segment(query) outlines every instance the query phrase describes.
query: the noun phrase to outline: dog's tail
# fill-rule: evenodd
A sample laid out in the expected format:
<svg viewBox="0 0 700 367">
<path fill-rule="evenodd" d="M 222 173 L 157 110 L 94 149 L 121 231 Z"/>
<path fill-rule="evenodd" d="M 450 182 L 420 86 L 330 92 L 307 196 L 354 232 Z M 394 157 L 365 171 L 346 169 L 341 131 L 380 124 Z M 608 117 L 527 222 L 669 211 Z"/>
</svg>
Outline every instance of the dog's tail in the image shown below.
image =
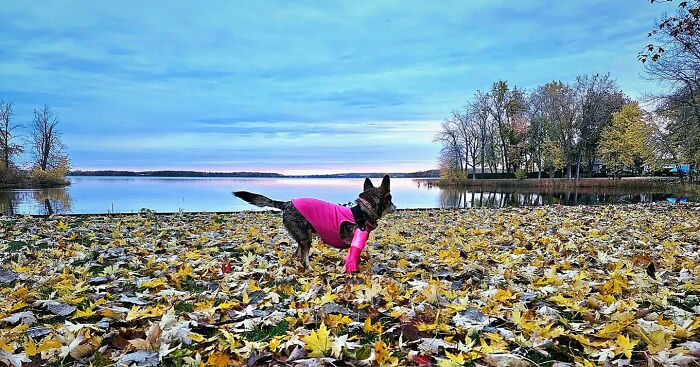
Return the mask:
<svg viewBox="0 0 700 367">
<path fill-rule="evenodd" d="M 281 201 L 273 200 L 265 196 L 245 191 L 238 191 L 233 193 L 233 195 L 253 205 L 261 207 L 273 207 L 279 209 L 284 209 L 286 203 Z"/>
</svg>

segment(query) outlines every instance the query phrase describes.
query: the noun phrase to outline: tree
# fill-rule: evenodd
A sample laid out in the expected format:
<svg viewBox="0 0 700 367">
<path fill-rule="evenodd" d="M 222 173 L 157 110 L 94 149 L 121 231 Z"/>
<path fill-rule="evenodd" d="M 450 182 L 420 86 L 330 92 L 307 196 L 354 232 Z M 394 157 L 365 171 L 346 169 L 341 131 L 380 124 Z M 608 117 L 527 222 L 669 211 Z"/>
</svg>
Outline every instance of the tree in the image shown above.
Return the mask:
<svg viewBox="0 0 700 367">
<path fill-rule="evenodd" d="M 548 139 L 543 142 L 542 147 L 544 154 L 544 158 L 542 162 L 543 167 L 549 171 L 550 177 L 554 177 L 556 171 L 562 171 L 566 165 L 566 159 L 565 154 L 562 150 L 560 145 L 552 140 Z"/>
<path fill-rule="evenodd" d="M 549 140 L 550 144 L 557 144 L 565 162 L 567 178 L 571 178 L 571 164 L 574 153 L 577 134 L 576 127 L 576 122 L 580 112 L 577 106 L 575 91 L 571 86 L 560 81 L 553 81 L 539 87 L 537 91 L 540 107 L 537 118 L 541 118 L 544 125 L 545 140 Z"/>
<path fill-rule="evenodd" d="M 457 170 L 462 171 L 465 166 L 463 159 L 463 153 L 464 147 L 460 140 L 458 132 L 454 120 L 449 119 L 442 122 L 441 131 L 435 136 L 434 141 L 442 143 L 442 147 L 440 155 L 440 162 L 441 170 L 445 171 L 446 170 L 450 171 Z"/>
<path fill-rule="evenodd" d="M 46 104 L 42 109 L 34 109 L 34 119 L 32 123 L 32 128 L 30 141 L 32 146 L 35 163 L 35 167 L 44 171 L 56 168 L 62 168 L 67 165 L 67 158 L 63 153 L 64 146 L 60 138 L 60 134 L 57 127 L 58 123 L 56 116 L 52 113 Z"/>
<path fill-rule="evenodd" d="M 576 178 L 580 178 L 581 164 L 585 161 L 591 172 L 599 139 L 603 128 L 611 124 L 613 114 L 621 109 L 624 104 L 629 103 L 628 99 L 609 75 L 594 74 L 594 75 L 577 76 L 574 87 L 577 99 L 576 104 L 579 110 L 578 119 L 575 125 L 576 133 Z"/>
<path fill-rule="evenodd" d="M 487 160 L 487 156 L 486 154 L 491 136 L 488 106 L 488 97 L 484 94 L 478 91 L 471 102 L 466 106 L 475 122 L 475 131 L 477 139 L 479 142 L 479 161 L 482 173 L 485 172 L 485 165 Z"/>
<path fill-rule="evenodd" d="M 637 161 L 648 161 L 652 155 L 647 144 L 647 139 L 651 132 L 650 127 L 641 119 L 641 111 L 636 103 L 631 103 L 623 106 L 620 112 L 614 114 L 612 124 L 603 129 L 599 144 L 598 151 L 606 167 L 613 172 L 615 178 L 618 178 L 624 168 L 634 166 Z"/>
<path fill-rule="evenodd" d="M 665 122 L 663 128 L 654 136 L 664 141 L 655 143 L 667 146 L 667 155 L 673 156 L 676 165 L 689 164 L 691 168 L 690 180 L 694 179 L 692 173 L 700 165 L 700 1 L 680 1 L 676 15 L 665 17 L 649 35 L 655 38 L 656 44 L 648 45 L 646 57 L 650 57 L 653 62 L 644 63 L 646 74 L 649 79 L 655 81 L 664 89 L 651 97 L 657 107 L 656 112 Z M 647 58 L 639 57 L 644 62 Z"/>
<path fill-rule="evenodd" d="M 18 144 L 14 144 L 13 140 L 15 139 L 14 130 L 20 126 L 12 123 L 13 107 L 12 102 L 0 101 L 0 158 L 4 164 L 4 168 L 7 169 L 13 164 L 11 160 L 13 156 L 22 152 L 24 148 Z"/>
<path fill-rule="evenodd" d="M 510 100 L 510 91 L 508 84 L 505 80 L 499 80 L 491 85 L 491 91 L 487 95 L 489 99 L 487 107 L 492 119 L 495 123 L 496 130 L 498 133 L 498 146 L 500 149 L 500 155 L 503 160 L 503 172 L 510 172 L 510 163 L 508 160 L 508 133 L 508 116 Z"/>
<path fill-rule="evenodd" d="M 669 16 L 665 16 L 663 20 L 657 24 L 655 28 L 648 33 L 648 37 L 656 37 L 660 34 L 666 34 L 678 40 L 684 47 L 689 50 L 695 47 L 688 40 L 696 36 L 700 31 L 700 0 L 692 1 L 680 1 L 678 7 L 676 15 Z M 638 54 L 638 59 L 644 63 L 650 59 L 655 62 L 661 59 L 661 57 L 666 51 L 666 44 L 662 38 L 655 43 L 650 43 Z M 674 0 L 650 0 L 651 3 L 660 3 L 671 2 Z"/>
</svg>

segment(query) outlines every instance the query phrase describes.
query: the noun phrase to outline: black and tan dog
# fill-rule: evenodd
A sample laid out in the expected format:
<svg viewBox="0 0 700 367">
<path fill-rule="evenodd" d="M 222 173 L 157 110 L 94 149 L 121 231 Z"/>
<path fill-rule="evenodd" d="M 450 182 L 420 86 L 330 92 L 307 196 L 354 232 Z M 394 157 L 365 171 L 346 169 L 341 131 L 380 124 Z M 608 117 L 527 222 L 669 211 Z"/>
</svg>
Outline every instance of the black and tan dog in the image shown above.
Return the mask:
<svg viewBox="0 0 700 367">
<path fill-rule="evenodd" d="M 309 269 L 309 252 L 311 247 L 313 234 L 320 236 L 323 242 L 337 248 L 350 248 L 350 253 L 346 259 L 346 271 L 351 272 L 356 270 L 360 252 L 364 246 L 369 232 L 376 227 L 378 221 L 382 216 L 395 210 L 390 191 L 390 179 L 388 175 L 383 177 L 382 184 L 378 187 L 374 187 L 369 177 L 364 182 L 364 190 L 355 201 L 356 205 L 352 207 L 341 206 L 316 199 L 307 198 L 295 199 L 286 202 L 273 200 L 262 195 L 239 190 L 233 194 L 251 204 L 261 207 L 272 207 L 282 210 L 282 218 L 285 228 L 298 244 L 296 253 L 305 269 Z"/>
</svg>

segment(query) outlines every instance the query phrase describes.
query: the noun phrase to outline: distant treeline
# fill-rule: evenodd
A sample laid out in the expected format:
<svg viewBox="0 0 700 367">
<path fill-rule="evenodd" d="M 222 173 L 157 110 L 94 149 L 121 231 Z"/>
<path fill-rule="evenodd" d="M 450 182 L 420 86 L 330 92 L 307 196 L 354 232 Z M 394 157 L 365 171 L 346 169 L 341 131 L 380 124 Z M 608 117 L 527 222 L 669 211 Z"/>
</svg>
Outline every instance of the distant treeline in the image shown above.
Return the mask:
<svg viewBox="0 0 700 367">
<path fill-rule="evenodd" d="M 387 174 L 392 177 L 397 178 L 430 178 L 439 177 L 439 169 L 406 173 L 348 173 L 313 175 L 285 175 L 277 173 L 249 172 L 212 172 L 190 171 L 174 171 L 170 170 L 156 171 L 131 171 L 109 170 L 86 171 L 78 170 L 69 172 L 69 176 L 96 176 L 153 177 L 260 177 L 283 178 L 353 178 L 376 177 L 382 177 Z"/>
</svg>

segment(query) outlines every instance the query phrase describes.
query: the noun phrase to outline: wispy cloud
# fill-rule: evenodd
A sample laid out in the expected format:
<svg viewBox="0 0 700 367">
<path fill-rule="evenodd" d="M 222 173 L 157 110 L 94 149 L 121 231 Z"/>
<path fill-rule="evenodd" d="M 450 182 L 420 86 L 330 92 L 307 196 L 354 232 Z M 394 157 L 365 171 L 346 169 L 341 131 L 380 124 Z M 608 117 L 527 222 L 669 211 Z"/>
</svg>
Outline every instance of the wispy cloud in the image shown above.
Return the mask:
<svg viewBox="0 0 700 367">
<path fill-rule="evenodd" d="M 626 92 L 636 96 L 652 86 L 642 81 L 636 55 L 654 18 L 667 8 L 640 1 L 476 1 L 443 1 L 440 6 L 420 1 L 370 1 L 293 3 L 272 1 L 239 3 L 224 1 L 202 4 L 157 1 L 108 3 L 47 1 L 34 4 L 9 2 L 0 9 L 0 98 L 15 100 L 18 121 L 30 121 L 32 108 L 47 103 L 58 113 L 75 167 L 207 167 L 215 162 L 218 169 L 282 170 L 297 167 L 325 169 L 357 160 L 357 167 L 432 168 L 438 151 L 432 142 L 432 132 L 451 109 L 461 106 L 466 96 L 502 77 L 527 88 L 553 79 L 570 80 L 582 73 L 611 72 Z"/>
</svg>

